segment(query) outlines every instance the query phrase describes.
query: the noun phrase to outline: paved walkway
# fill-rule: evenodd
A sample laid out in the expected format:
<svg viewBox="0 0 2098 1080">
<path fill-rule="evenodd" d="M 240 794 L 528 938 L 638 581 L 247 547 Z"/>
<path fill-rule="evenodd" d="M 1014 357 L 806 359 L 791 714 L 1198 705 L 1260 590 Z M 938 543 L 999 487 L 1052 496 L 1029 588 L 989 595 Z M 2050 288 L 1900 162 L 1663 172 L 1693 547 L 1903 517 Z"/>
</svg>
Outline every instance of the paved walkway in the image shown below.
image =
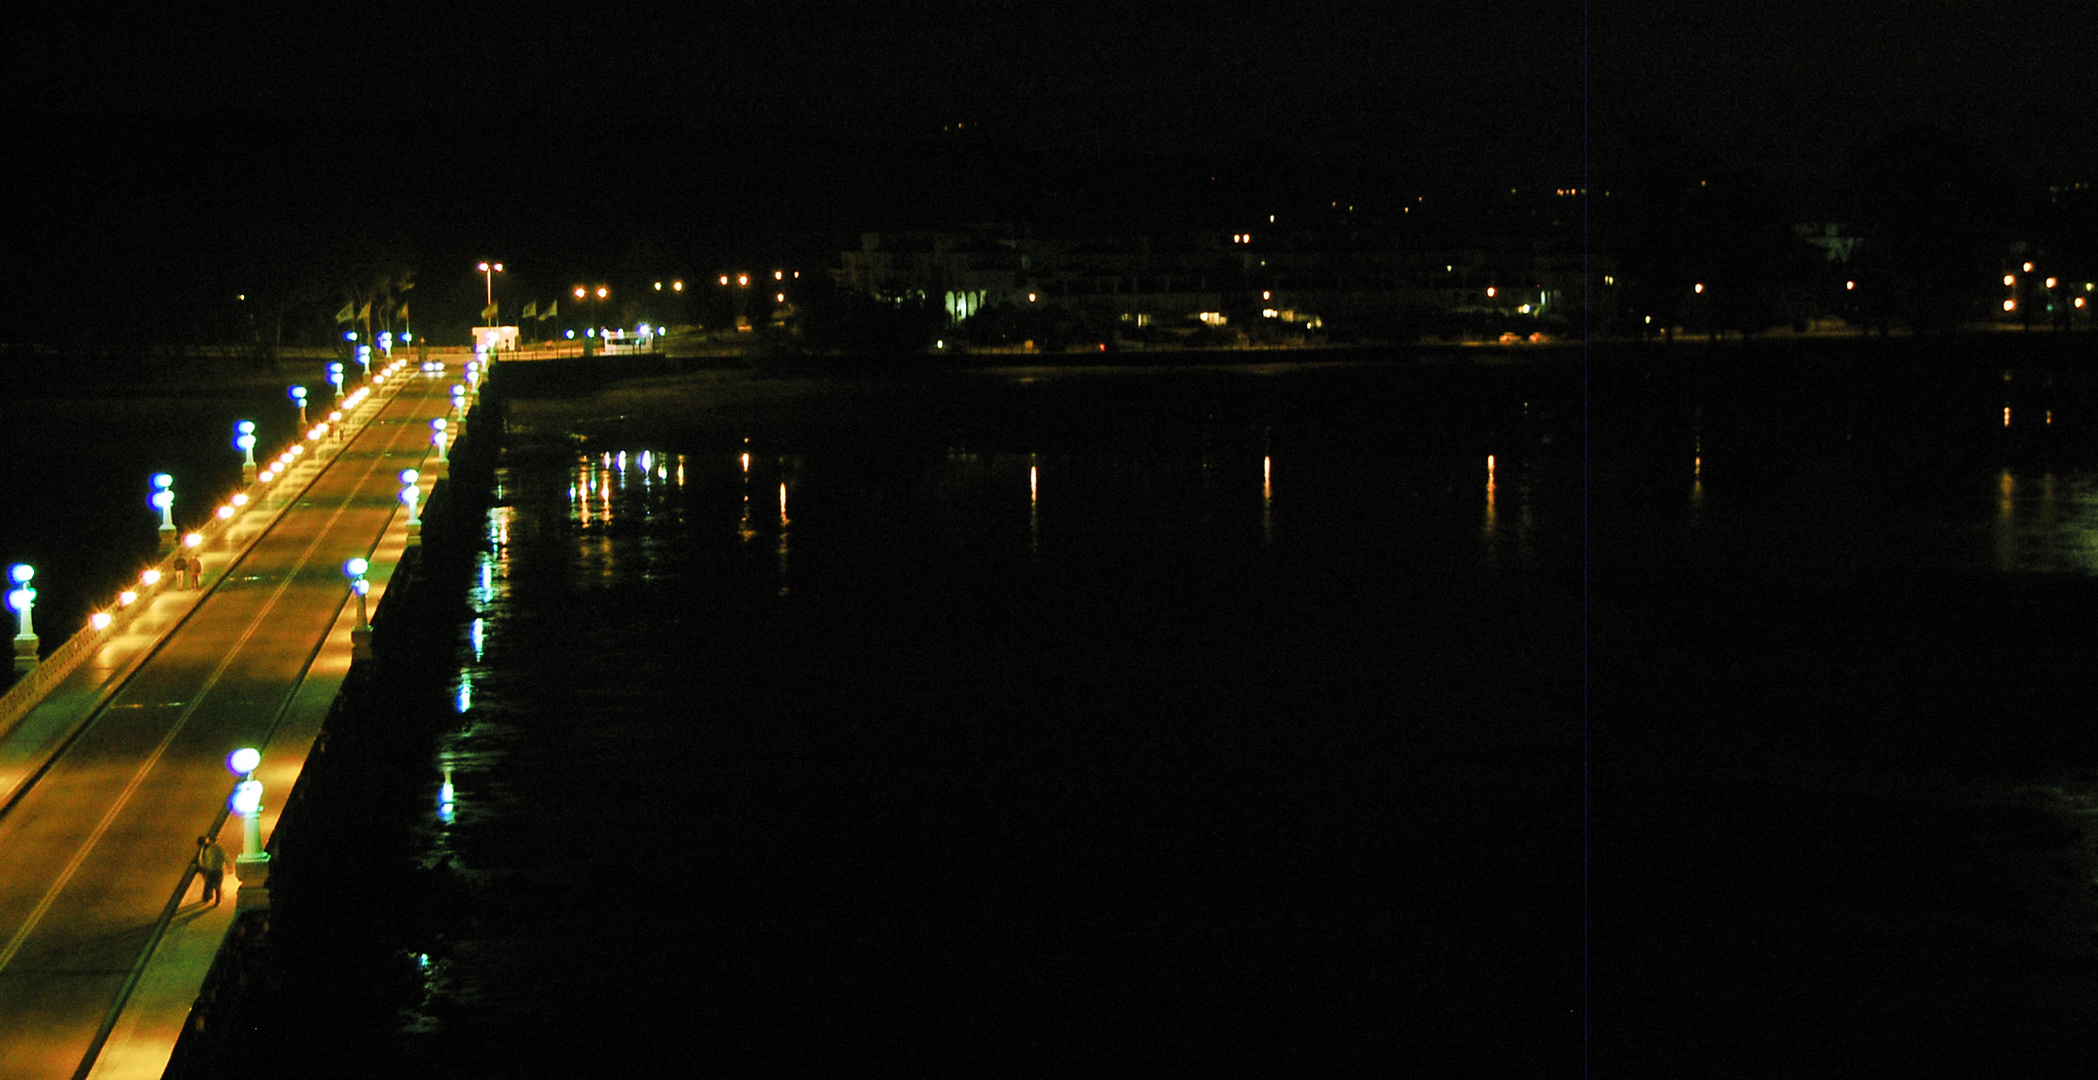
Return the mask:
<svg viewBox="0 0 2098 1080">
<path fill-rule="evenodd" d="M 419 467 L 425 492 L 445 470 L 427 455 L 428 422 L 446 411 L 449 381 L 421 378 L 407 365 L 352 417 L 359 425 L 345 440 L 320 444 L 268 493 L 251 487 L 253 504 L 202 548 L 203 589 L 161 588 L 95 645 L 92 654 L 0 736 L 0 1079 L 72 1076 L 80 1069 L 186 869 L 195 836 L 208 827 L 232 781 L 220 763 L 234 745 L 263 749 L 264 842 L 349 668 L 355 611 L 339 568 L 345 553 L 368 554 L 374 608 L 409 540 L 392 477 L 401 467 Z M 166 935 L 155 946 L 93 1065 L 95 1077 L 160 1077 L 239 903 L 239 884 L 229 872 L 225 904 L 205 906 L 193 881 Z M 220 835 L 229 853 L 239 853 L 237 818 Z"/>
</svg>

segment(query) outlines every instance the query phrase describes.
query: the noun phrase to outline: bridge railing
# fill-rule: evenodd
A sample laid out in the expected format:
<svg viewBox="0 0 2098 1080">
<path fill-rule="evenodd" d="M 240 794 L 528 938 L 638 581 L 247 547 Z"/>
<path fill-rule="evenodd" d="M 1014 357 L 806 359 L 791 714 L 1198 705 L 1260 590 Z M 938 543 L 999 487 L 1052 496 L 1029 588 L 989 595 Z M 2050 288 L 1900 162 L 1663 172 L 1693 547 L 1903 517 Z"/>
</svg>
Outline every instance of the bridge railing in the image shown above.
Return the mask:
<svg viewBox="0 0 2098 1080">
<path fill-rule="evenodd" d="M 93 612 L 87 625 L 58 645 L 0 696 L 0 738 L 5 738 L 44 697 L 106 643 L 126 630 L 155 598 L 185 582 L 190 551 L 179 545 L 174 551 L 165 553 L 113 602 Z M 193 532 L 199 536 L 199 549 L 224 535 L 235 523 L 248 521 L 256 511 L 269 511 L 272 519 L 295 501 L 294 494 L 315 476 L 353 429 L 346 426 L 317 438 L 305 437 L 296 446 L 312 445 L 314 450 L 301 454 L 282 476 L 248 485 L 221 504 L 220 511 Z M 344 421 L 362 427 L 376 412 L 376 401 L 369 399 Z M 395 393 L 410 381 L 405 378 L 389 380 L 388 393 Z M 192 583 L 200 600 L 204 592 L 203 580 Z"/>
</svg>

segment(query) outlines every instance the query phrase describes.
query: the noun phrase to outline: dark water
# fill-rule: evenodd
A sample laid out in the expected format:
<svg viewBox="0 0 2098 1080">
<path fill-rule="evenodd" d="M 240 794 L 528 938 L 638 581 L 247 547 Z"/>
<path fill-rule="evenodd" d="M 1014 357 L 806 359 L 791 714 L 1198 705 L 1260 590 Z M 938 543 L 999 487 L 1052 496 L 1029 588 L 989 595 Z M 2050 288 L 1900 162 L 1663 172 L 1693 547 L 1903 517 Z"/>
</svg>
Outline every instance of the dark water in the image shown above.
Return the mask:
<svg viewBox="0 0 2098 1080">
<path fill-rule="evenodd" d="M 457 1075 L 676 1065 L 736 1075 L 897 1071 L 957 1075 L 1390 1068 L 1430 1060 L 1505 1072 L 1575 1055 L 1580 1038 L 1579 460 L 1521 429 L 1488 461 L 1490 427 L 1434 437 L 1414 378 L 1373 371 L 1286 377 L 1186 373 L 1133 382 L 994 380 L 794 444 L 698 427 L 683 445 L 593 440 L 589 453 L 514 454 L 500 471 L 451 672 L 427 705 L 437 734 L 402 842 L 422 868 L 389 945 L 301 945 L 312 966 L 284 994 L 314 1008 L 279 1027 L 320 1065 Z M 1528 373 L 1532 412 L 1573 398 L 1572 369 Z M 1320 427 L 1297 418 L 1327 405 L 1345 421 Z M 349 972 L 373 989 L 353 1003 L 340 987 Z M 1516 392 L 1504 421 L 1520 429 L 1526 397 Z M 1469 373 L 1482 394 L 1512 377 Z"/>
<path fill-rule="evenodd" d="M 2098 731 L 2089 724 L 2098 525 L 2098 425 L 2089 386 L 2061 370 L 2012 380 L 1937 356 L 1934 378 L 1852 356 L 1677 352 L 1564 368 L 1399 367 L 994 378 L 934 388 L 803 387 L 776 408 L 724 382 L 667 425 L 602 394 L 559 424 L 590 434 L 587 450 L 514 455 L 505 466 L 449 666 L 408 710 L 435 736 L 371 831 L 409 864 L 407 898 L 358 898 L 333 913 L 342 941 L 300 944 L 276 1035 L 346 1072 L 474 1075 L 675 1065 L 746 1075 L 905 1071 L 939 1075 L 1262 1074 L 1633 1075 L 2071 1075 L 2093 1062 L 2098 978 Z"/>
</svg>

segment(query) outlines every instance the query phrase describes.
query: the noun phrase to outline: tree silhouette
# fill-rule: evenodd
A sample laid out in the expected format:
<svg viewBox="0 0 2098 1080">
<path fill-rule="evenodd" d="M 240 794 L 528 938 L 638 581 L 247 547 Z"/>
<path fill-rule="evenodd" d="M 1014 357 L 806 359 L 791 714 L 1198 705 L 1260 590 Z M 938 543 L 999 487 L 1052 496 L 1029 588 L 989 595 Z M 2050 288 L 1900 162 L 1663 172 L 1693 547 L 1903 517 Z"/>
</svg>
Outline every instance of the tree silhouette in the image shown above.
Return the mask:
<svg viewBox="0 0 2098 1080">
<path fill-rule="evenodd" d="M 1861 241 L 1857 258 L 1859 287 L 1876 299 L 1881 310 L 1921 333 L 1941 332 L 1989 315 L 1989 305 L 2000 289 L 2001 260 L 2020 227 L 2019 201 L 2011 178 L 1976 147 L 1940 129 L 1926 126 L 1900 130 L 1867 146 L 1855 159 L 1850 195 L 1854 218 Z"/>
</svg>

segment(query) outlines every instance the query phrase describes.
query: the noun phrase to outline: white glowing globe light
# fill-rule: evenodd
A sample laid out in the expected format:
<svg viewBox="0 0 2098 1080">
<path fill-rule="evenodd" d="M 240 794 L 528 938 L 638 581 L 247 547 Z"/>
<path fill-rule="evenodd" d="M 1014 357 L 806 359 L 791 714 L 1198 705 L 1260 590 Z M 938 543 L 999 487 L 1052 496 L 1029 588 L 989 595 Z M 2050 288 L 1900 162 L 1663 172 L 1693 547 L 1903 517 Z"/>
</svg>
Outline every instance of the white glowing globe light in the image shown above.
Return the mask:
<svg viewBox="0 0 2098 1080">
<path fill-rule="evenodd" d="M 302 386 L 293 386 L 288 391 L 289 395 L 293 400 L 302 401 L 307 397 L 306 389 Z"/>
<path fill-rule="evenodd" d="M 257 768 L 261 760 L 261 753 L 253 748 L 243 747 L 229 754 L 226 762 L 228 770 L 236 775 L 245 776 Z"/>
<path fill-rule="evenodd" d="M 352 577 L 360 577 L 365 574 L 369 567 L 368 561 L 362 558 L 352 558 L 345 562 L 345 573 Z"/>
<path fill-rule="evenodd" d="M 244 816 L 254 815 L 260 811 L 263 785 L 258 781 L 246 780 L 236 786 L 230 805 L 234 812 Z"/>
<path fill-rule="evenodd" d="M 10 570 L 10 579 L 24 585 L 34 577 L 34 568 L 28 564 L 14 564 Z"/>
<path fill-rule="evenodd" d="M 151 497 L 151 504 L 157 509 L 165 509 L 171 506 L 174 497 L 170 491 L 162 490 L 154 493 Z"/>
<path fill-rule="evenodd" d="M 400 481 L 404 484 L 412 485 L 418 482 L 420 474 L 417 470 L 411 468 L 402 470 L 399 475 Z"/>
<path fill-rule="evenodd" d="M 442 418 L 437 418 L 432 421 L 431 426 L 434 431 L 441 432 L 445 431 L 447 427 L 447 421 Z"/>
<path fill-rule="evenodd" d="M 25 587 L 9 591 L 6 596 L 8 607 L 14 612 L 19 613 L 29 606 L 35 595 L 35 591 Z"/>
</svg>

